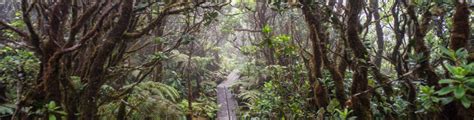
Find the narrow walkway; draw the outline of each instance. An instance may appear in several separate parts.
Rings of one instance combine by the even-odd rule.
[[[230,88],[232,84],[233,83],[237,81],[240,76],[239,74],[239,70],[235,69],[227,76],[227,80],[223,82],[217,86],[217,101],[220,106],[217,114],[218,118],[218,120],[237,120],[236,114],[235,112],[237,108],[237,102],[232,93],[231,92]]]

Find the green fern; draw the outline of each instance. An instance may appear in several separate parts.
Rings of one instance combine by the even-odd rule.
[[[132,91],[129,95],[127,100],[120,100],[115,102],[111,104],[106,105],[101,108],[101,113],[103,114],[104,118],[114,116],[118,111],[119,105],[125,103],[127,106],[127,114],[126,116],[130,119],[163,118],[174,118],[178,119],[179,117],[183,116],[182,110],[177,102],[180,98],[180,94],[176,89],[171,86],[158,82],[149,81],[145,81],[135,86]],[[133,85],[128,85],[122,89],[129,89]]]
[[[249,102],[249,103],[253,103],[258,100],[260,93],[261,95],[261,92],[257,90],[247,90],[249,91],[244,91],[239,94],[238,93],[238,97],[242,100],[245,100]]]

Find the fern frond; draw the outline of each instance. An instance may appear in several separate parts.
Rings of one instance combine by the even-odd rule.
[[[259,97],[262,93],[260,91],[256,90],[247,90],[249,91],[244,91],[239,94],[238,95],[239,98],[243,100],[249,101],[250,103],[254,103]]]

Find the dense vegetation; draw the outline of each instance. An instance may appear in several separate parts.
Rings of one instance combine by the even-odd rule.
[[[0,5],[0,119],[72,119],[91,120],[102,119],[133,120],[190,119],[215,119],[220,106],[217,102],[217,87],[231,71],[240,70],[240,77],[230,88],[238,102],[238,119],[262,118],[267,119],[356,119],[360,120],[383,119],[419,119],[440,120],[444,119],[469,120],[474,118],[474,54],[473,37],[474,4],[466,0],[238,0],[231,1],[206,0],[17,0],[8,0]]]

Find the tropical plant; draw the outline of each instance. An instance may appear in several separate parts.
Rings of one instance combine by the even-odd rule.
[[[131,89],[131,93],[121,100],[117,101],[100,108],[101,113],[104,118],[114,118],[118,113],[121,105],[125,105],[130,109],[127,109],[125,113],[127,118],[134,119],[157,118],[179,118],[183,116],[182,110],[179,106],[180,95],[178,91],[174,88],[168,85],[162,83],[150,81],[146,81],[136,85],[134,84],[125,86],[125,87],[121,89]],[[109,92],[114,92],[114,89]]]
[[[446,49],[444,47],[443,52],[447,58],[454,62],[454,66],[449,64],[445,65],[450,75],[450,78],[439,80],[439,84],[446,86],[437,91],[437,94],[441,96],[447,96],[443,98],[445,104],[449,103],[455,100],[461,103],[465,108],[469,108],[474,100],[472,95],[470,94],[474,93],[474,75],[474,63],[468,63],[467,59],[468,53],[465,49],[460,49],[455,51]]]

